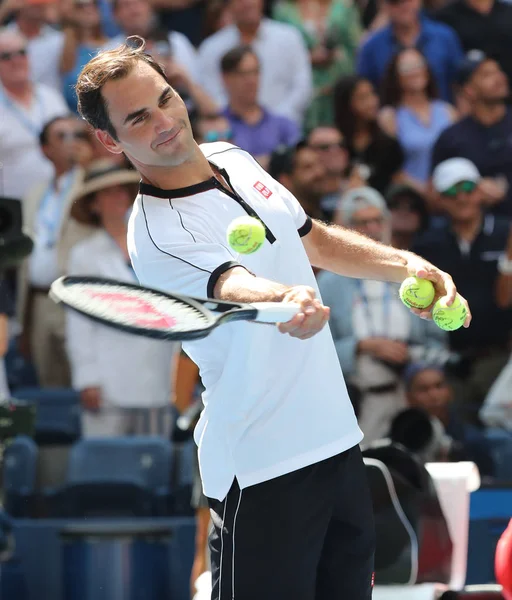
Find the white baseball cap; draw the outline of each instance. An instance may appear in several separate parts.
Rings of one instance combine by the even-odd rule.
[[[476,166],[470,160],[463,158],[451,158],[440,163],[434,170],[432,177],[434,187],[436,191],[441,193],[447,190],[454,185],[463,181],[470,181],[476,183],[480,182],[481,176]]]

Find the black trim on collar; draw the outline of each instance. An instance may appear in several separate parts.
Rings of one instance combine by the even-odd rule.
[[[222,274],[231,269],[237,267],[241,267],[247,270],[248,269],[236,261],[228,261],[215,268],[211,273],[207,285],[207,298],[214,298],[214,292],[215,286],[219,279]]]
[[[217,187],[217,181],[215,177],[212,177],[207,180],[202,182],[181,188],[170,190],[164,190],[142,181],[139,186],[139,191],[141,195],[147,195],[165,199],[188,197],[194,195],[213,189]]]

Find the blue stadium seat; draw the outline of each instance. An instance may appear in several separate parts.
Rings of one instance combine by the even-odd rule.
[[[512,433],[504,429],[490,428],[485,431],[485,436],[488,442],[495,465],[495,477],[499,482],[508,483],[512,483]]]
[[[32,387],[30,388],[21,388],[16,391],[16,398],[34,402],[36,407],[35,440],[40,445],[53,445],[72,444],[81,437],[80,406],[80,397],[78,392],[70,388],[46,388]]]
[[[170,441],[156,437],[144,436],[135,437],[101,438],[90,438],[81,440],[74,445],[70,453],[67,480],[65,485],[55,496],[53,512],[58,516],[78,517],[83,516],[158,516],[169,512],[173,464],[173,449]]]
[[[38,451],[36,444],[31,438],[24,436],[17,436],[7,446],[4,451],[3,466],[4,509],[12,516],[19,518],[31,516],[35,492],[36,475]]]

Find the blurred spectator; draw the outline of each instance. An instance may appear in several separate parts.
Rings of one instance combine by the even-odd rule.
[[[306,113],[305,124],[306,132],[319,125],[332,125],[334,121],[332,97],[335,83],[341,76],[353,73],[356,53],[361,35],[361,28],[359,12],[355,4],[341,0],[279,0],[274,6],[273,19],[295,26],[300,31],[309,50],[313,73],[314,97]]]
[[[306,47],[299,32],[292,26],[274,21],[263,17],[263,0],[229,0],[229,5],[233,18],[234,24],[225,27],[205,40],[200,46],[199,53],[202,82],[206,90],[222,107],[228,103],[227,93],[222,83],[221,64],[222,57],[230,50],[241,45],[251,45],[259,59],[261,71],[259,98],[260,103],[263,107],[301,123],[311,98],[312,91],[311,66]]]
[[[353,166],[355,166],[363,185],[369,185],[383,194],[391,183],[403,179],[402,165],[404,160],[404,155],[399,143],[393,138],[383,132],[377,121],[379,106],[379,100],[370,82],[358,76],[351,76],[342,79],[337,83],[334,94],[336,126],[343,136]]]
[[[146,40],[147,44],[147,51],[154,56],[157,61],[163,66],[169,83],[176,89],[185,103],[190,117],[193,119],[197,113],[202,114],[211,114],[217,112],[219,107],[215,103],[199,84],[195,82],[185,68],[176,62],[173,53],[173,49],[169,41],[168,31],[161,29],[154,29]]]
[[[82,423],[84,436],[110,436],[136,434],[157,434],[169,436],[171,432],[171,416],[170,412],[172,364],[179,346],[175,344],[137,337],[96,323],[78,314],[67,313],[67,344],[71,366],[73,387],[80,391],[83,410]],[[140,177],[136,171],[124,169],[104,159],[91,164],[85,174],[84,184],[75,197],[72,214],[80,224],[97,229],[93,235],[74,246],[69,255],[68,274],[98,276],[136,283],[136,278],[131,266],[127,249],[127,218],[137,192]]]
[[[406,250],[410,250],[420,234],[427,230],[429,223],[429,216],[425,199],[414,187],[402,184],[395,184],[389,189],[386,195],[386,200],[391,216],[391,246]]]
[[[135,35],[150,39],[153,31],[158,28],[158,22],[149,0],[113,0],[114,17],[122,32],[121,34],[108,41],[103,50],[113,49],[124,43],[126,38]],[[185,35],[175,31],[168,32],[168,38],[174,63],[183,68],[194,82],[200,83],[197,52]]]
[[[499,64],[510,80],[512,76],[512,40],[510,34],[512,30],[512,7],[508,2],[500,0],[456,0],[449,2],[433,14],[436,20],[443,22],[455,30],[461,42],[464,52],[474,49],[478,49],[493,57]]]
[[[102,29],[101,16],[97,0],[66,0],[62,23],[65,39],[60,64],[64,95],[69,107],[73,112],[77,112],[77,100],[74,88],[78,75],[87,62],[94,57],[100,48],[107,42],[107,38]]]
[[[378,90],[387,67],[392,58],[399,49],[415,47],[421,50],[425,56],[435,77],[436,82],[441,98],[450,102],[453,96],[452,86],[457,70],[458,65],[463,57],[461,46],[456,34],[450,27],[421,16],[421,0],[384,0],[390,24],[376,31],[365,41],[360,50],[357,71],[363,77],[369,79]]]
[[[313,129],[309,134],[307,140],[308,146],[312,149],[316,151],[325,167],[326,172],[323,178],[323,196],[321,204],[324,213],[330,220],[335,210],[340,198],[341,193],[348,187],[348,181],[346,178],[349,162],[349,156],[342,135],[339,130],[334,127],[322,126]]]
[[[233,133],[233,143],[253,155],[265,169],[268,165],[270,154],[280,145],[290,146],[298,142],[300,135],[297,123],[286,117],[278,115],[262,107],[258,102],[258,93],[260,86],[260,66],[258,58],[254,51],[248,46],[241,46],[231,50],[221,59],[221,68],[224,84],[228,98],[228,104],[223,113],[229,122]]]
[[[446,454],[444,458],[448,460],[468,460],[475,462],[482,476],[492,476],[494,472],[494,465],[490,450],[489,445],[483,433],[473,425],[464,423],[457,413],[453,404],[453,390],[448,381],[442,368],[436,365],[417,363],[409,366],[404,375],[407,402],[410,407],[425,411],[430,417],[438,420],[443,425],[443,434],[448,438],[445,442]],[[404,427],[404,433],[411,438],[415,434],[411,427],[407,432]],[[443,456],[437,456],[432,459],[439,460]]]
[[[203,23],[208,14],[207,10],[210,0],[207,2],[200,0],[151,0],[152,7],[157,12],[159,20],[166,30],[178,32],[186,36],[195,47],[199,46],[203,38]]]
[[[233,138],[233,133],[229,122],[224,115],[216,113],[199,116],[192,120],[192,124],[195,138],[198,144],[221,141],[231,142]]]
[[[323,181],[326,170],[317,153],[307,146],[305,142],[299,142],[296,146],[278,149],[272,154],[268,170],[269,174],[295,196],[309,217],[323,220],[323,214],[321,206],[321,201],[323,194]]]
[[[413,245],[413,251],[431,261],[443,270],[451,274],[459,291],[467,300],[471,307],[473,319],[469,329],[462,328],[449,333],[451,350],[459,354],[462,360],[457,371],[452,374],[458,401],[463,402],[463,408],[471,419],[474,410],[479,408],[492,384],[508,360],[510,347],[509,343],[512,314],[499,308],[494,297],[498,276],[498,260],[506,248],[510,227],[508,220],[483,213],[483,191],[480,185],[480,175],[474,164],[463,158],[453,158],[439,164],[433,172],[433,186],[440,196],[441,204],[450,221],[445,226],[430,229]]]
[[[58,8],[55,0],[8,0],[1,5],[0,10],[8,9],[10,5],[15,7],[15,21],[8,28],[23,35],[26,39],[32,82],[44,84],[60,92],[62,88],[59,67],[64,41],[64,34],[52,27],[52,14]],[[4,20],[0,15],[0,23]]]
[[[68,110],[64,100],[59,93],[43,84],[33,84],[30,79],[26,40],[21,34],[4,28],[0,30],[0,100],[2,107],[0,122],[0,165],[3,187],[3,194],[20,200],[33,185],[50,178],[52,174],[52,166],[41,151],[39,143],[39,133],[46,122],[56,116],[66,114]]]
[[[472,161],[485,179],[482,183],[486,200],[491,206],[492,213],[512,217],[512,112],[506,103],[510,91],[506,77],[497,62],[477,50],[468,54],[459,71],[458,82],[470,108],[470,114],[458,122],[444,130],[434,146],[432,158],[432,170],[441,162],[453,157],[464,157]]]
[[[421,356],[428,349],[443,351],[447,335],[431,322],[418,319],[399,300],[397,285],[384,282],[346,278],[330,272],[322,272],[317,279],[323,300],[331,309],[330,326],[341,366],[348,381],[361,391],[361,398],[358,419],[367,444],[387,434],[392,419],[404,405],[404,397],[401,375],[408,362],[414,357]],[[366,187],[351,190],[344,195],[340,203],[336,222],[359,232],[387,245],[391,237],[390,216],[383,197],[374,189]]]
[[[42,150],[54,167],[55,176],[42,181],[32,189],[23,201],[23,220],[26,232],[34,238],[34,250],[19,270],[17,305],[18,318],[22,326],[21,346],[24,354],[32,358],[40,385],[46,387],[70,385],[70,376],[65,346],[64,309],[48,297],[49,287],[54,280],[65,273],[68,254],[72,246],[90,233],[89,229],[78,224],[69,217],[75,192],[80,188],[83,176],[83,166],[91,159],[92,151],[85,123],[74,117],[57,117],[46,124],[41,133],[40,140]]]
[[[404,170],[410,180],[422,190],[429,180],[432,148],[440,133],[456,119],[455,109],[444,101],[438,99],[436,85],[432,71],[422,53],[413,47],[399,51],[390,62],[382,84],[382,100],[383,108],[380,114],[380,124],[384,131],[398,140],[405,154]]]

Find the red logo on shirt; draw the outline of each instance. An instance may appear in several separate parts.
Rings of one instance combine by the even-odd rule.
[[[263,197],[267,199],[272,195],[272,191],[262,183],[258,180],[253,186],[257,191],[261,193]]]

